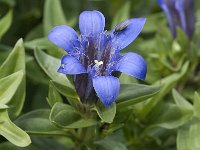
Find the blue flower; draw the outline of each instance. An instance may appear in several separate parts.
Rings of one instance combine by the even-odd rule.
[[[109,107],[116,99],[119,93],[120,87],[120,83],[118,78],[112,75],[113,72],[117,71],[125,73],[139,79],[144,80],[146,75],[146,64],[144,59],[140,55],[131,52],[121,55],[120,51],[131,43],[138,36],[142,29],[145,23],[146,19],[142,18],[130,19],[123,22],[114,27],[108,35],[108,31],[104,31],[105,23],[105,19],[102,13],[98,11],[85,11],[80,14],[79,21],[79,27],[81,34],[79,37],[74,29],[68,26],[64,25],[58,26],[52,29],[48,36],[49,40],[59,47],[65,50],[68,54],[62,57],[60,69],[59,67],[58,72],[60,73],[73,75],[76,90],[80,98],[84,102],[95,102],[99,98],[105,106]]]
[[[158,0],[158,3],[164,12],[169,24],[170,28],[171,31],[174,38],[176,37],[176,27],[180,27],[188,36],[191,39],[194,31],[194,24],[195,20],[194,15],[194,1],[192,0]]]

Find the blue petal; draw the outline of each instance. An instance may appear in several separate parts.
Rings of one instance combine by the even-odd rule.
[[[181,28],[184,29],[182,30],[186,32],[186,18],[185,14],[184,1],[183,0],[179,0],[175,2],[175,7],[178,12],[180,18]]]
[[[130,52],[128,53],[127,53],[122,56],[118,62],[118,63],[115,64],[113,72],[114,71],[119,71],[127,74],[139,79],[144,80],[146,76],[147,68],[145,60],[138,54]]]
[[[164,2],[164,0],[157,0],[158,4],[161,6]]]
[[[143,28],[146,21],[146,18],[134,18],[136,19],[132,19],[126,20],[123,22],[119,24],[112,30],[110,35],[113,36],[112,43],[113,46],[117,48],[117,50],[120,50],[124,48],[130,44],[139,34]]]
[[[48,39],[56,45],[61,48],[68,52],[73,52],[75,47],[77,46],[78,42],[78,36],[75,30],[72,28],[68,26],[63,25],[61,26],[57,26],[52,29],[48,36]]]
[[[86,69],[85,68],[79,61],[79,60],[74,57],[69,55],[64,55],[66,56],[63,56],[61,61],[61,65],[58,70],[59,73],[68,74],[72,75],[75,74],[87,73]]]
[[[111,106],[111,105],[115,100],[119,93],[120,85],[119,79],[115,77],[111,76],[97,76],[93,78],[93,85],[98,97],[99,97],[103,104],[107,107]]]
[[[85,11],[81,13],[79,17],[79,27],[82,35],[88,36],[90,35],[94,36],[104,31],[105,23],[105,18],[101,12],[97,11]]]
[[[186,31],[189,37],[192,38],[192,37],[194,30],[195,23],[194,8],[194,0],[189,0],[191,1],[185,0],[184,0],[184,4],[186,19],[187,29]]]

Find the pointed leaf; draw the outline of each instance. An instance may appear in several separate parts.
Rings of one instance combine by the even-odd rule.
[[[23,77],[24,76],[23,71],[19,71],[17,72],[12,74],[8,76],[1,79],[0,80],[0,104],[3,105],[7,104],[11,99],[17,90],[19,86],[22,81]]]
[[[50,82],[49,85],[49,91],[47,100],[50,106],[53,107],[53,105],[57,102],[63,102],[61,95],[60,95],[54,86],[52,82]]]
[[[39,38],[29,41],[25,42],[25,48],[34,49],[37,47],[41,49],[52,49],[50,50],[55,49],[55,50],[59,49],[46,38],[48,37],[43,37],[45,38]]]
[[[114,17],[112,21],[112,27],[116,26],[116,25],[125,20],[131,17],[129,17],[130,15],[129,16],[131,5],[130,1],[126,1],[126,3],[122,5],[122,6],[118,11]]]
[[[190,142],[189,129],[187,128],[182,128],[178,130],[178,133],[176,141],[177,141],[177,150],[194,150],[189,147],[191,147]]]
[[[193,110],[193,106],[182,96],[181,96],[174,88],[172,92],[173,96],[173,97],[178,107],[189,110],[193,111],[191,110]]]
[[[170,93],[169,92],[176,84],[187,72],[189,66],[189,62],[186,62],[183,66],[180,72],[179,73],[175,73],[162,79],[162,80],[156,82],[155,85],[163,85],[159,93],[160,94],[158,94],[146,103],[142,110],[141,109],[141,114],[140,114],[142,118],[145,118],[149,112],[155,110],[152,108],[156,107],[157,103],[158,105],[160,101],[164,99],[163,98],[166,94]]]
[[[99,103],[95,105],[97,106],[94,108],[97,113],[103,122],[110,123],[112,123],[114,119],[116,112],[116,104],[114,103],[108,108],[103,105],[104,104]]]
[[[192,150],[199,150],[200,148],[200,141],[199,143],[200,139],[200,122],[199,121],[194,123],[190,126],[189,133],[190,148]]]
[[[156,94],[160,91],[160,87],[158,86],[150,86],[138,84],[132,83],[134,84],[121,84],[120,87],[120,93],[118,97],[116,103],[117,101],[117,107],[120,109],[122,109],[130,107],[135,104],[140,102],[146,100]]]
[[[9,10],[7,14],[0,20],[0,41],[2,37],[5,33],[6,33],[10,26],[12,22],[13,14],[12,16],[13,12],[12,10]]]
[[[29,145],[31,142],[30,138],[28,134],[18,127],[13,123],[11,121],[9,118],[7,110],[0,110],[0,134],[3,136],[9,141],[17,146],[21,147],[25,147]]]
[[[20,70],[26,71],[25,70],[25,54],[24,50],[23,43],[22,39],[19,39],[15,45],[14,49],[11,52],[7,58],[0,67],[0,78],[7,76],[11,74]]]
[[[178,107],[174,104],[164,104],[164,103],[159,105],[159,108],[157,108],[157,115],[155,115],[156,111],[155,109],[154,115],[152,114],[153,118],[152,121],[152,125],[149,127],[162,127],[168,129],[174,129],[179,127],[183,125],[189,121],[192,116],[192,112],[184,112]]]
[[[53,125],[49,120],[50,110],[48,109],[39,109],[27,113],[19,117],[15,122],[17,125],[27,132],[31,134],[44,135],[65,135],[65,132],[62,131],[58,128]]]
[[[66,84],[62,84],[55,81],[50,81],[54,87],[55,87],[57,91],[66,97],[69,102],[72,106],[76,106],[76,104],[80,103],[80,99],[76,92],[73,88],[69,88]]]
[[[5,109],[9,108],[9,106],[4,104],[1,104],[0,102],[0,109]]]
[[[36,83],[40,83],[48,85],[49,83],[49,81],[50,79],[40,67],[38,63],[36,61],[33,56],[26,55],[26,74],[32,81]]]
[[[9,55],[2,65],[0,67],[0,78],[2,78],[20,70],[22,70],[25,74],[25,53],[23,45],[23,43],[22,39],[19,39],[17,43],[16,43],[14,48]],[[15,117],[19,115],[22,109],[24,103],[25,97],[25,89],[26,91],[25,82],[25,76],[24,76],[21,83],[20,84],[17,90],[12,98],[12,99],[9,104],[10,105],[14,106],[13,107],[12,109],[9,109],[9,113],[11,117]]]
[[[44,12],[44,16],[43,25],[44,25],[43,27],[45,35],[46,35],[50,32],[51,28],[52,28],[58,25],[63,25],[67,24],[67,22],[65,18],[63,10],[61,5],[61,1],[59,0],[47,0],[45,1]]]
[[[34,51],[35,57],[37,61],[40,66],[44,71],[51,79],[60,83],[65,84],[70,87],[74,87],[73,86],[70,82],[65,75],[58,73],[57,71],[60,65],[60,60],[47,54],[42,51],[42,50],[37,49]]]
[[[37,48],[34,52],[35,56],[37,61],[40,66],[44,71],[53,81],[54,85],[58,91],[62,94],[67,97],[67,98],[70,102],[71,105],[73,105],[73,103],[77,103],[80,101],[73,84],[72,85],[72,81],[71,83],[69,76],[67,79],[66,75],[58,73],[57,71],[58,67],[60,64],[60,60],[56,58],[49,55],[48,55],[42,51],[38,49]]]
[[[194,116],[198,117],[200,120],[200,97],[198,93],[196,92],[195,91],[194,98]]]
[[[96,125],[96,121],[90,118],[82,117],[80,113],[72,107],[69,105],[60,103],[56,103],[53,107],[50,114],[50,120],[51,122],[59,127],[64,128],[82,128],[94,125],[95,123]]]

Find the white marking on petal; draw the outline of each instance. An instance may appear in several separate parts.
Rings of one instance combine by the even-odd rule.
[[[65,66],[65,64],[61,64],[61,68],[64,68]]]

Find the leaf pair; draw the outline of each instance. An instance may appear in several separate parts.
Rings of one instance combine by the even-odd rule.
[[[22,109],[24,103],[25,97],[25,54],[23,46],[23,41],[20,39],[16,44],[13,50],[8,57],[0,67],[0,117],[1,115],[0,122],[0,134],[6,138],[8,140],[14,144],[21,147],[24,147],[30,144],[31,142],[30,138],[27,133],[22,130],[18,127],[10,120],[9,116],[12,118],[16,118],[20,113]]]

